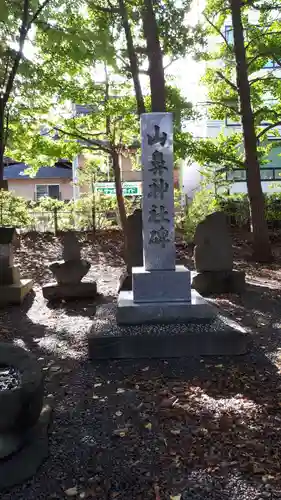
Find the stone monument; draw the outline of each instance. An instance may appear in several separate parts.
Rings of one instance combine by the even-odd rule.
[[[118,289],[118,293],[122,290],[132,290],[132,267],[139,267],[143,266],[143,249],[142,226],[142,209],[137,209],[127,218],[127,236],[126,251],[127,267],[125,272],[121,276],[119,285]]]
[[[176,257],[174,231],[173,162],[173,126],[171,113],[150,113],[141,115],[143,191],[142,222],[143,230],[143,266],[132,267],[132,290],[120,290],[117,304],[103,304],[98,308],[93,325],[88,335],[89,356],[92,360],[118,358],[161,358],[193,355],[218,355],[243,354],[247,348],[247,338],[242,328],[218,314],[217,309],[206,300],[195,290],[191,290],[190,271],[183,266],[176,266]]]
[[[49,266],[56,280],[56,283],[50,283],[42,287],[43,295],[48,301],[57,300],[70,300],[80,298],[95,298],[97,294],[97,289],[96,282],[81,281],[83,277],[87,274],[91,266],[87,260],[81,258],[80,247],[76,234],[70,231],[63,234],[63,250],[62,254],[63,260],[59,261],[53,262]]]
[[[143,204],[142,209],[144,266],[132,268],[132,291],[121,291],[118,298],[117,320],[118,324],[136,324],[141,323],[186,321],[204,317],[208,319],[214,318],[214,309],[191,290],[190,279],[190,271],[183,266],[176,266],[175,261],[174,211],[173,176],[173,128],[172,113],[150,113],[141,115],[142,156],[143,174]]]
[[[21,279],[20,274],[19,267],[14,264],[14,258],[13,254],[14,248],[18,244],[19,238],[16,229],[12,227],[0,227],[0,306],[4,306],[10,304],[20,304],[28,293],[31,291],[34,282],[30,279]]]
[[[228,227],[226,215],[222,212],[215,212],[208,216],[197,226],[194,239],[195,246],[194,251],[194,260],[197,273],[193,278],[192,285],[200,294],[207,295],[225,293],[241,293],[245,287],[245,273],[240,271],[233,271],[233,252],[231,235]]]

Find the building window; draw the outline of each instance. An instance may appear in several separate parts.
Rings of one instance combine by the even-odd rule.
[[[43,184],[41,185],[39,184],[36,185],[35,196],[36,200],[38,200],[41,198],[46,197],[50,197],[56,199],[60,199],[60,187],[59,185],[51,184],[52,185]]]
[[[281,67],[273,60],[268,60],[264,67],[262,68],[267,69],[278,69],[276,68]]]
[[[274,179],[277,181],[281,181],[281,169],[274,169]]]
[[[226,26],[225,27],[225,38],[229,45],[234,45],[234,38],[233,27],[228,25]],[[263,69],[276,69],[280,68],[280,65],[273,60],[268,60],[264,66],[263,65]],[[247,30],[245,35],[246,37],[247,40]]]
[[[236,182],[239,181],[246,181],[246,171],[242,169],[236,169],[238,170],[234,170],[227,172],[227,180]]]
[[[274,173],[273,169],[267,168],[261,168],[260,171],[261,180],[273,180],[274,178]]]
[[[225,29],[225,37],[229,45],[233,45],[234,43],[233,29],[232,26],[226,26]]]

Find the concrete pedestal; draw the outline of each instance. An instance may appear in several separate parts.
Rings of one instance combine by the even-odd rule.
[[[67,301],[84,298],[95,298],[97,294],[97,287],[96,282],[82,282],[74,284],[62,284],[60,285],[54,282],[55,283],[50,283],[42,287],[43,296],[49,301],[61,300],[65,300]]]
[[[224,317],[219,316],[214,320],[208,323],[191,322],[187,324],[163,324],[118,325],[116,321],[116,304],[106,304],[98,307],[97,313],[92,327],[88,335],[88,342],[89,356],[91,360],[104,359],[143,358],[158,358],[162,359],[175,357],[211,355],[240,355],[247,352],[249,340],[245,331],[240,326]]]
[[[134,301],[133,291],[123,291],[119,293],[118,300],[117,313],[116,318],[117,324],[123,325],[152,324],[162,323],[165,324],[174,324],[194,322],[206,323],[211,321],[217,316],[217,310],[197,293],[195,290],[192,290],[190,302],[184,301],[140,302]]]
[[[133,298],[135,303],[140,303],[159,302],[163,303],[172,302],[191,302],[190,271],[183,266],[176,266],[175,270],[161,270],[149,271],[142,267],[136,267],[132,269]]]
[[[33,280],[27,279],[22,279],[19,284],[4,285],[0,285],[0,307],[2,307],[11,304],[21,304],[28,293],[32,290],[33,284]]]

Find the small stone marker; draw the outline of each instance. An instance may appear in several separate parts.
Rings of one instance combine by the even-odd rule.
[[[203,221],[199,223],[196,229],[194,240],[195,245],[194,252],[194,259],[196,270],[199,273],[193,278],[192,285],[200,294],[207,295],[225,293],[239,293],[245,289],[245,272],[233,271],[233,254],[232,241],[227,221],[226,215],[222,212],[214,212],[206,217]]]
[[[33,281],[28,279],[21,280],[20,275],[19,267],[14,264],[14,247],[19,246],[19,237],[16,229],[12,227],[0,227],[0,307],[9,304],[20,304],[28,293],[31,291],[33,285]]]
[[[62,257],[64,261],[80,261],[81,259],[81,254],[80,245],[75,233],[70,231],[67,232],[62,235],[63,247]]]
[[[142,209],[136,209],[127,219],[127,243],[126,248],[127,268],[125,272],[121,275],[117,294],[122,290],[132,290],[132,267],[139,267],[143,266],[143,248],[142,225]]]
[[[63,244],[63,249],[62,254],[64,260],[53,262],[50,264],[50,268],[57,282],[58,283],[51,283],[43,286],[43,296],[48,300],[70,300],[78,298],[95,297],[97,292],[96,282],[82,282],[83,277],[88,273],[91,265],[87,260],[81,258],[80,245],[76,235],[74,232],[67,232],[62,236]]]
[[[203,221],[199,223],[196,229],[194,239],[195,246],[194,251],[194,258],[196,270],[199,272],[210,271],[228,271],[232,270],[233,264],[233,256],[232,241],[228,227],[226,215],[222,212],[214,212],[206,217]]]

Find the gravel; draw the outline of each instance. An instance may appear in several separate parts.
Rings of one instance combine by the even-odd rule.
[[[116,361],[91,364],[87,357],[87,332],[91,326],[99,303],[110,303],[116,300],[115,292],[121,268],[105,250],[100,253],[99,247],[98,254],[90,258],[93,264],[88,277],[97,279],[99,291],[104,294],[96,305],[88,301],[48,306],[42,296],[39,284],[47,281],[42,272],[36,282],[35,291],[21,307],[12,307],[0,313],[1,340],[16,342],[34,353],[42,365],[46,378],[46,398],[54,402],[53,423],[50,430],[50,457],[31,480],[1,495],[1,500],[31,500],[81,498],[100,500],[168,500],[172,497],[184,500],[242,500],[281,499],[281,419],[280,415],[281,383],[279,374],[278,333],[274,332],[274,343],[270,345],[271,333],[266,336],[266,346],[259,341],[248,355],[234,358],[184,358],[165,360]],[[50,243],[48,253],[52,251],[52,261],[60,256]],[[256,315],[259,305],[256,299],[251,306]],[[43,253],[42,246],[37,242],[36,251]],[[51,257],[45,255],[45,267]],[[253,339],[258,331],[252,328]]]
[[[0,364],[0,391],[8,390],[12,390],[20,385],[20,374],[18,370],[17,370],[13,367],[1,366]]]

